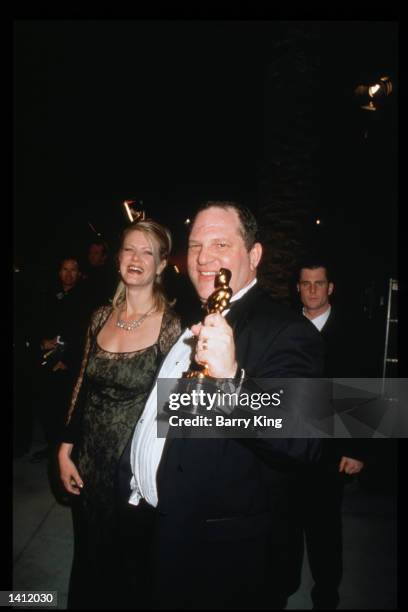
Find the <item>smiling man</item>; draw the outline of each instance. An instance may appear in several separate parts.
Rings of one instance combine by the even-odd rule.
[[[188,243],[188,273],[200,300],[205,303],[214,290],[215,277],[221,267],[231,270],[230,286],[233,292],[232,302],[236,302],[241,297],[256,283],[256,271],[262,255],[262,245],[255,241],[257,229],[256,222],[247,209],[235,207],[226,203],[214,203],[209,201],[195,217]],[[215,314],[207,317],[204,325],[192,326],[192,331],[198,338],[196,360],[199,364],[208,363],[208,355],[212,355],[210,376],[222,378],[234,378],[238,370],[233,343],[232,330],[221,315]]]
[[[188,249],[188,270],[190,278],[201,300],[205,301],[214,290],[214,278],[221,267],[229,269],[232,274],[230,286],[235,294],[254,280],[256,276],[256,271],[262,255],[262,248],[259,242],[255,242],[255,227],[251,226],[249,217],[246,221],[249,226],[245,231],[236,208],[228,207],[224,208],[213,206],[198,213],[190,234]]]
[[[284,559],[286,549],[284,508],[288,479],[296,464],[315,461],[320,456],[319,440],[291,439],[287,445],[283,439],[165,439],[157,437],[157,391],[154,387],[134,434],[130,456],[133,475],[130,500],[122,520],[123,539],[122,546],[129,551],[129,537],[137,554],[128,554],[127,567],[133,567],[129,588],[134,590],[134,600],[154,609],[276,609],[285,606],[286,594]],[[188,247],[188,269],[190,278],[199,297],[204,304],[214,289],[215,275],[222,266],[232,272],[230,285],[233,291],[229,309],[220,314],[208,314],[204,320],[184,332],[162,363],[158,378],[180,378],[194,360],[200,364],[206,363],[211,377],[235,379],[240,382],[249,377],[269,379],[276,377],[312,377],[321,375],[323,360],[322,342],[319,333],[304,317],[274,302],[257,284],[256,273],[263,249],[257,238],[257,223],[251,212],[237,203],[228,201],[208,201],[201,206],[192,224]]]

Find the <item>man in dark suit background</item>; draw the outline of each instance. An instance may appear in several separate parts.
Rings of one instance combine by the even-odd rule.
[[[318,258],[312,258],[303,262],[299,267],[297,282],[297,291],[303,307],[302,312],[304,316],[312,322],[324,338],[325,348],[325,357],[324,374],[326,378],[337,377],[350,378],[355,377],[370,376],[371,372],[365,369],[368,355],[364,355],[364,323],[350,300],[340,307],[331,303],[334,297],[335,285],[332,277],[331,268],[325,260]]]
[[[311,594],[314,609],[335,609],[339,603],[339,588],[343,569],[341,508],[345,481],[349,476],[360,473],[364,466],[364,441],[355,439],[330,439],[322,441],[322,454],[318,463],[302,471],[293,490],[293,524],[290,530],[291,548],[289,559],[292,575],[289,593],[296,591],[300,584],[305,538],[309,564],[314,583]],[[325,340],[325,363],[324,374],[325,378],[340,377],[359,377],[359,342],[352,316],[341,315],[329,302],[334,291],[334,283],[330,275],[328,264],[320,259],[312,259],[301,264],[298,273],[297,289],[303,306],[303,315],[312,322]]]
[[[89,312],[93,312],[97,308],[110,302],[113,298],[118,282],[118,275],[114,265],[114,261],[109,256],[109,250],[107,242],[100,238],[94,238],[88,246],[86,261],[82,275],[83,287],[85,288]]]
[[[51,456],[59,441],[60,430],[63,424],[70,394],[79,371],[89,312],[84,306],[85,293],[79,280],[80,272],[78,258],[72,254],[61,258],[59,263],[57,280],[43,293],[39,295],[36,301],[32,335],[32,344],[38,348],[37,366],[35,372],[35,395],[38,417],[44,431],[47,446],[32,455],[31,462],[35,463]]]
[[[161,609],[281,609],[286,603],[286,587],[281,560],[286,552],[287,486],[298,464],[317,461],[320,451],[320,441],[306,438],[278,439],[255,438],[247,439],[159,439],[157,435],[157,395],[154,387],[134,434],[130,456],[132,471],[130,504],[124,506],[122,515],[123,545],[131,554],[134,547],[142,564],[134,557],[127,560],[133,568],[134,607],[137,601]],[[206,315],[203,322],[186,330],[168,354],[160,369],[159,378],[180,378],[194,360],[200,364],[207,364],[210,376],[219,379],[229,378],[242,385],[250,377],[269,379],[276,377],[316,377],[322,375],[323,359],[322,341],[314,326],[296,313],[274,302],[257,284],[256,272],[262,253],[262,247],[256,239],[257,225],[252,213],[233,202],[209,201],[201,207],[191,227],[188,250],[188,269],[190,278],[203,304],[214,290],[214,279],[220,268],[231,269],[232,300],[226,312]]]

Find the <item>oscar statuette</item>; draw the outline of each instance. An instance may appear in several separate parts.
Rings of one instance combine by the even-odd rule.
[[[206,315],[216,313],[221,313],[228,308],[232,295],[232,290],[229,285],[231,278],[231,271],[225,268],[221,268],[215,278],[214,284],[215,290],[209,297],[205,305]],[[184,374],[184,378],[193,379],[191,378],[202,379],[209,376],[207,364],[195,369],[190,366],[190,369]]]
[[[178,380],[178,384],[175,390],[173,388],[173,395],[184,396],[190,396],[191,401],[179,404],[177,408],[171,407],[168,400],[164,405],[163,414],[168,415],[174,415],[176,409],[178,414],[187,415],[195,420],[203,419],[208,413],[205,401],[201,399],[209,394],[214,395],[217,391],[217,379],[210,377],[207,364],[200,365],[193,360],[188,370],[184,372],[182,378]],[[214,290],[209,297],[204,307],[206,312],[205,316],[216,313],[221,313],[228,309],[233,292],[229,285],[231,278],[231,271],[225,268],[221,268],[217,274],[214,281]],[[194,428],[190,432],[189,428],[175,427],[171,427],[171,434],[177,437],[190,437],[191,432],[194,432]],[[163,418],[163,422],[168,422],[168,416]],[[171,392],[167,390],[166,395]]]
[[[207,364],[200,365],[193,361],[192,362],[189,369],[184,373],[180,382],[184,392],[193,398],[191,403],[180,407],[179,412],[193,416],[203,414],[207,414],[205,407],[201,402],[194,398],[202,397],[202,393],[207,392],[214,393],[216,387],[214,387],[215,380],[209,374]],[[230,300],[232,296],[232,290],[229,285],[231,277],[231,271],[225,268],[221,268],[215,278],[214,284],[215,290],[209,297],[204,307],[207,314],[220,313],[229,308]]]

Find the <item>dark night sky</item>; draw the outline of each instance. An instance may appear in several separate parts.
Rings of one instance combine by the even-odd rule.
[[[257,197],[259,172],[265,149],[265,120],[290,123],[290,117],[275,113],[273,97],[265,101],[265,80],[284,51],[287,32],[294,30],[292,22],[142,21],[21,20],[15,22],[15,146],[16,151],[15,220],[16,256],[21,260],[49,260],[49,252],[84,243],[91,235],[88,220],[110,240],[126,222],[120,202],[127,197],[143,198],[149,214],[169,223],[181,223],[197,198],[217,193]],[[396,175],[396,145],[392,140],[396,127],[396,102],[392,111],[385,109],[380,121],[356,109],[353,88],[385,74],[397,73],[397,24],[390,22],[367,23],[305,22],[300,28],[319,28],[315,51],[320,57],[321,84],[316,104],[319,110],[316,128],[322,139],[322,185],[326,184],[320,207],[341,234],[343,226],[356,235],[363,233],[368,214],[374,233],[383,228],[386,244],[394,242],[396,188],[389,184]],[[371,181],[377,182],[375,211],[368,203]],[[387,210],[387,223],[378,207],[384,199]],[[284,75],[290,81],[298,77],[295,73]],[[362,137],[368,126],[368,140]]]
[[[37,228],[59,226],[63,218],[79,225],[89,218],[98,229],[105,230],[106,216],[109,225],[122,217],[121,200],[127,197],[143,198],[149,211],[149,205],[173,208],[199,195],[201,188],[219,184],[252,184],[254,180],[254,147],[259,149],[262,102],[261,60],[254,62],[256,55],[262,57],[260,46],[252,35],[247,43],[242,37],[247,27],[234,24],[224,27],[220,24],[157,22],[64,22],[19,22],[16,33],[17,224],[25,239],[31,240],[31,220],[35,221]]]

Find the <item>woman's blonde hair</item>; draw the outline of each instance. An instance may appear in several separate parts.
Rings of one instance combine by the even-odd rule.
[[[136,230],[141,232],[152,241],[158,252],[160,262],[168,259],[172,246],[172,239],[170,231],[167,228],[151,219],[146,219],[141,221],[135,221],[125,228],[122,234],[121,249],[128,234]],[[161,276],[157,274],[153,286],[153,292],[154,306],[156,310],[161,311],[168,305],[171,305],[175,302],[170,302],[166,295],[161,283]],[[122,280],[120,280],[113,298],[112,303],[113,308],[117,310],[125,301],[126,297],[126,287]]]

